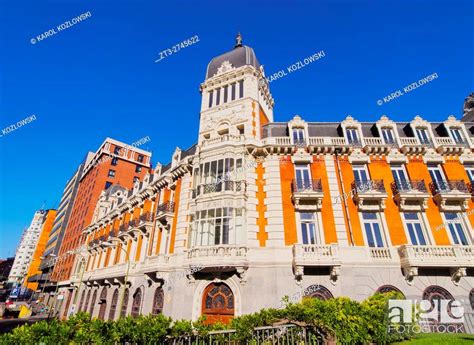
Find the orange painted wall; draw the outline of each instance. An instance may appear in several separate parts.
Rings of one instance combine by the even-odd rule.
[[[32,260],[24,280],[26,287],[34,291],[38,288],[38,283],[27,283],[28,278],[36,274],[40,274],[41,272],[39,269],[42,260],[41,259],[45,250],[48,240],[57,212],[56,210],[48,210],[43,225],[33,256]]]
[[[393,193],[391,189],[391,185],[394,181],[390,166],[384,158],[380,158],[372,157],[371,161],[368,165],[369,174],[372,180],[383,180],[384,186],[388,196],[385,202],[385,207],[384,214],[387,222],[389,235],[392,243],[392,245],[398,245],[407,244],[407,239],[399,209],[393,198]]]
[[[321,212],[322,218],[324,235],[326,244],[337,243],[337,239],[336,228],[334,220],[334,216],[331,197],[329,190],[329,185],[326,167],[324,159],[320,159],[317,157],[313,157],[313,162],[311,165],[311,173],[313,179],[321,179],[322,186],[324,195],[322,202],[322,208]]]
[[[259,114],[260,128],[260,136],[263,137],[263,126],[269,122],[268,118],[261,107],[260,108]]]
[[[285,245],[291,245],[297,243],[296,219],[294,206],[292,200],[292,182],[295,178],[294,166],[292,162],[290,157],[282,157],[280,161],[280,177],[282,198],[283,218],[285,241]]]
[[[436,245],[445,245],[450,244],[446,229],[442,228],[437,230],[435,230],[439,225],[444,224],[437,206],[434,202],[431,196],[428,201],[428,207],[426,211],[427,218],[429,223],[430,229],[428,229],[433,235],[434,240]],[[429,189],[429,185],[432,181],[429,173],[428,168],[421,158],[411,157],[406,165],[407,170],[410,180],[424,180],[427,188]]]
[[[365,245],[361,227],[360,220],[357,207],[353,200],[351,192],[352,188],[351,184],[354,180],[354,176],[352,166],[346,157],[338,157],[342,177],[342,181],[344,186],[344,190],[347,195],[346,201],[351,222],[351,226],[353,235],[354,245],[361,246]],[[350,243],[350,237],[349,230],[346,226],[348,233],[347,235]],[[344,212],[344,218],[346,215]]]
[[[265,217],[265,213],[268,207],[265,204],[266,193],[264,190],[265,181],[264,177],[265,169],[260,161],[255,168],[255,170],[257,177],[256,181],[257,187],[256,195],[258,202],[256,206],[256,210],[258,214],[257,225],[259,230],[257,234],[257,238],[259,242],[260,247],[265,247],[268,238],[268,234],[265,230],[266,226],[268,222]]]

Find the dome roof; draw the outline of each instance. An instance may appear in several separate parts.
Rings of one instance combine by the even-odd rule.
[[[258,69],[260,68],[260,65],[255,54],[253,49],[247,46],[242,45],[241,41],[242,39],[240,34],[238,34],[236,40],[236,44],[233,50],[216,57],[211,60],[207,68],[206,79],[210,78],[217,74],[218,70],[225,61],[229,62],[233,68],[238,68],[246,65],[250,65]]]

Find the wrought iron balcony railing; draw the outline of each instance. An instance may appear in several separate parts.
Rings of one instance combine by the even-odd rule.
[[[192,198],[195,198],[200,195],[203,194],[215,193],[227,191],[232,191],[237,192],[246,191],[246,181],[242,180],[240,181],[225,180],[215,183],[203,184],[198,186],[192,190]]]
[[[366,181],[353,181],[352,186],[352,190],[357,194],[369,193],[373,192],[386,193],[385,187],[383,181],[384,180],[368,180]]]
[[[427,189],[424,180],[413,180],[409,181],[394,181],[391,185],[393,193],[396,194],[402,193],[413,192],[427,193]]]
[[[157,214],[163,213],[167,213],[174,212],[175,205],[174,202],[167,201],[167,202],[160,204],[157,209]]]
[[[432,191],[434,195],[442,193],[458,192],[465,193],[470,193],[467,184],[462,180],[450,180],[436,181],[436,180],[430,183],[431,192]]]
[[[322,192],[322,186],[321,179],[316,179],[312,180],[302,180],[304,181],[293,180],[292,183],[293,193],[296,192]]]
[[[141,215],[140,216],[139,221],[140,223],[153,222],[153,213],[151,212],[147,212]]]

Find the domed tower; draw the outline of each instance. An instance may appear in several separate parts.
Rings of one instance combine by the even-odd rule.
[[[204,140],[211,140],[226,135],[239,137],[243,135],[247,139],[261,139],[261,128],[265,123],[273,121],[273,106],[274,102],[269,89],[268,83],[265,77],[263,67],[258,61],[253,49],[242,44],[242,37],[239,32],[236,38],[236,44],[232,50],[212,59],[208,65],[205,80],[200,87],[202,99],[199,136],[198,143],[202,144]]]

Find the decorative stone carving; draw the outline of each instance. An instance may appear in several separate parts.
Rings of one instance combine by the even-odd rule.
[[[218,69],[216,75],[220,75],[221,74],[235,69],[230,62],[226,60],[227,61],[223,61],[221,65]]]
[[[451,278],[453,282],[456,286],[458,286],[461,278],[466,276],[467,275],[466,268],[461,267],[459,268],[451,268],[450,272],[451,274]]]

